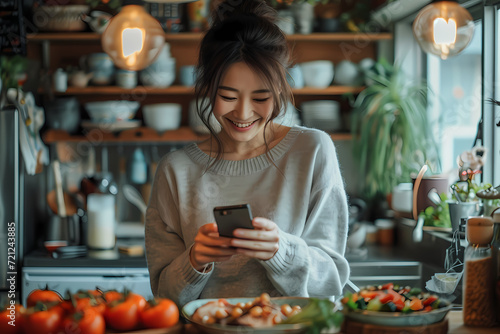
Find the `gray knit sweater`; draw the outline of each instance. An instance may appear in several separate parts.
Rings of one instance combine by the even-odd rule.
[[[344,257],[348,224],[348,209],[347,200],[333,142],[327,134],[318,130],[295,126],[287,134],[269,153],[276,166],[271,163],[265,154],[247,160],[233,161],[222,160],[211,171],[204,173],[207,163],[211,158],[193,143],[180,150],[169,153],[160,161],[156,174],[146,219],[146,250],[152,290],[154,295],[171,299],[181,306],[194,299],[205,298],[254,297],[266,292],[273,296],[333,297],[340,295],[349,275],[349,265]],[[275,222],[279,227],[279,249],[273,258],[264,261],[248,258],[238,254],[228,261],[214,264],[213,269],[205,274],[192,268],[189,259],[189,252],[200,226],[215,221],[212,210],[216,206],[249,203],[254,217],[265,217]]]

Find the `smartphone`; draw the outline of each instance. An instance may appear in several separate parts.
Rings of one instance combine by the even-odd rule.
[[[235,229],[240,228],[253,229],[252,220],[252,215],[249,203],[241,205],[224,206],[216,207],[213,209],[216,222],[218,227],[219,235],[226,237],[234,237],[233,232]]]

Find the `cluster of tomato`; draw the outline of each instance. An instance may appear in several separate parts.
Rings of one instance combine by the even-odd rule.
[[[63,299],[56,291],[39,289],[34,291],[28,296],[26,308],[17,303],[14,310],[6,308],[0,313],[0,334],[7,334],[96,334],[104,334],[107,328],[119,331],[127,331],[142,328],[167,328],[176,325],[179,320],[179,311],[175,303],[171,300],[158,298],[147,301],[141,295],[128,291],[119,292],[114,290],[104,292],[100,290],[82,290]],[[15,326],[12,326],[12,315],[15,311]]]

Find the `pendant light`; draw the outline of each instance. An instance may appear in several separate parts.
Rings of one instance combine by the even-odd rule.
[[[146,12],[143,6],[144,0],[124,0],[122,9],[117,15],[112,18],[108,26],[102,35],[101,42],[103,50],[110,56],[117,67],[128,70],[138,71],[147,67],[156,59],[165,43],[165,34],[160,24],[156,19]],[[188,2],[191,0],[146,0],[147,2],[166,3],[179,3]]]
[[[469,44],[472,39],[474,32],[474,23],[472,17],[468,11],[456,2],[452,1],[436,1],[423,8],[418,14],[413,24],[413,32],[417,41],[424,52],[439,56],[443,60],[456,55],[463,51]]]

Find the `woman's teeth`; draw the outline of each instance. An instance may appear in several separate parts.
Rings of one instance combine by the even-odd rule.
[[[230,120],[233,124],[240,128],[244,128],[248,127],[254,123],[255,121],[247,123],[238,123],[231,120]]]

